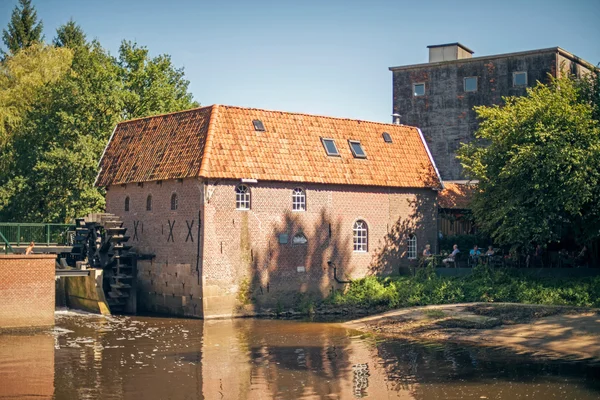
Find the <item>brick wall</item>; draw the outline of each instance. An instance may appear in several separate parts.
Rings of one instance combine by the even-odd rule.
[[[151,261],[138,261],[138,306],[140,310],[186,316],[202,317],[202,287],[195,267],[202,268],[198,259],[202,249],[198,236],[199,217],[202,206],[203,183],[196,179],[187,179],[182,181],[172,180],[161,182],[147,182],[142,185],[134,184],[111,186],[106,197],[106,210],[121,217],[130,237],[129,242],[139,253],[156,255]],[[177,194],[177,210],[171,210],[171,196]],[[146,208],[148,196],[152,196],[152,207],[149,212]],[[129,211],[124,211],[125,197],[129,197]]]
[[[267,183],[249,184],[251,192],[251,211],[235,210],[235,188],[239,181],[208,182],[205,209],[205,237],[203,267],[205,311],[220,315],[228,315],[243,312],[243,303],[253,306],[297,306],[310,297],[322,297],[340,286],[333,278],[333,270],[326,265],[329,259],[338,265],[338,279],[362,277],[371,274],[391,274],[400,266],[412,262],[399,256],[406,250],[405,234],[416,233],[420,250],[427,242],[436,247],[436,233],[435,192],[431,190],[412,190],[333,185],[299,185],[291,183]],[[368,224],[369,240],[368,252],[353,252],[352,225],[360,218]],[[302,212],[292,211],[292,191],[297,185],[305,189],[307,210]],[[302,245],[292,244],[292,237],[300,232],[307,237],[309,243]],[[288,234],[288,244],[279,243],[280,234]]]
[[[145,310],[200,317],[230,316],[251,313],[263,307],[293,306],[314,297],[324,297],[334,288],[340,288],[326,262],[331,259],[338,265],[338,279],[356,278],[371,274],[397,273],[399,267],[416,262],[400,257],[406,249],[407,234],[416,233],[418,252],[428,243],[436,247],[436,193],[428,189],[371,188],[356,186],[280,183],[248,184],[251,191],[251,211],[235,210],[235,188],[240,181],[213,181],[202,184],[197,178],[180,181],[111,187],[107,194],[107,211],[122,216],[133,244],[139,252],[156,254],[155,260],[138,262],[139,307]],[[353,252],[352,227],[359,218],[367,223],[369,235],[368,252]],[[292,211],[292,190],[299,186],[305,190],[307,210],[302,212]],[[170,211],[170,197],[175,191],[179,195],[178,211]],[[292,244],[293,237],[301,231],[308,240],[308,244]],[[146,211],[146,198],[152,194],[153,211]],[[130,196],[130,212],[124,212],[124,200]],[[202,222],[200,247],[197,243],[199,218]],[[288,243],[279,243],[280,234],[288,235]],[[200,285],[195,267],[199,256]]]
[[[54,326],[55,292],[55,265],[56,255],[0,255],[0,328],[28,328]]]

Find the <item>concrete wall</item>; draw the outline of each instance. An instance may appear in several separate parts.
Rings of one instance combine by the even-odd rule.
[[[415,190],[325,185],[299,185],[291,183],[261,182],[249,185],[251,192],[251,210],[235,210],[235,188],[239,181],[208,182],[205,209],[205,239],[203,263],[204,306],[206,316],[227,316],[252,312],[265,307],[298,307],[314,298],[321,298],[342,285],[335,282],[332,269],[327,266],[327,261],[332,259],[338,266],[338,278],[343,279],[362,277],[371,274],[388,274],[396,272],[400,265],[409,265],[411,261],[399,258],[406,248],[406,235],[416,232],[419,250],[428,242],[436,247],[436,196],[433,190]],[[353,224],[358,218],[367,222],[369,233],[368,252],[353,252]],[[299,186],[305,190],[307,210],[300,212],[292,211],[292,190]],[[307,245],[292,244],[292,238],[301,231],[308,240]],[[279,243],[281,234],[288,236],[288,243]]]
[[[201,267],[200,260],[202,249],[202,240],[198,237],[201,220],[203,185],[201,181],[194,179],[187,179],[182,181],[172,180],[161,182],[147,182],[142,185],[132,184],[109,187],[106,198],[107,203],[106,210],[121,217],[130,237],[129,243],[140,253],[156,255],[152,260],[138,261],[138,306],[140,310],[184,316],[202,317],[202,293],[201,280],[196,269]],[[173,193],[177,194],[178,205],[176,210],[171,210],[171,197]],[[152,195],[152,209],[148,212],[146,205],[148,195]],[[124,208],[126,196],[130,197],[130,209],[126,212]]]
[[[27,328],[54,326],[55,292],[55,255],[39,255],[0,255],[0,329]]]
[[[513,87],[513,72],[524,71],[528,72],[528,87],[534,86],[537,81],[548,82],[548,73],[555,73],[557,54],[553,51],[523,55],[495,57],[481,57],[477,58],[403,68],[393,71],[393,112],[401,114],[402,123],[421,128],[443,179],[450,180],[463,178],[462,169],[455,155],[461,143],[467,143],[473,140],[478,124],[473,106],[502,104],[502,96],[524,96],[527,90],[523,87]],[[464,77],[478,77],[478,90],[474,92],[464,92]],[[425,82],[425,96],[413,97],[413,83]]]

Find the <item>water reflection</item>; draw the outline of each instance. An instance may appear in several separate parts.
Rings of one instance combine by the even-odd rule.
[[[378,399],[520,399],[596,399],[600,396],[599,367],[581,363],[550,363],[489,349],[466,348],[455,346],[431,346],[367,338],[333,324],[259,320],[238,320],[206,321],[142,317],[130,318],[110,318],[59,313],[56,320],[59,330],[31,335],[0,335],[0,398],[117,399],[353,399],[361,398]]]

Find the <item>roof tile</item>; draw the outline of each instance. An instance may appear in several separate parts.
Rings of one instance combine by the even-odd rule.
[[[442,188],[439,177],[419,130],[413,127],[320,116],[217,105],[129,121],[118,124],[100,162],[100,170],[96,184],[102,186],[127,183],[190,177],[249,179],[377,186]],[[326,156],[320,137],[335,139],[340,157]],[[359,140],[367,155],[367,159],[353,158],[348,140]],[[261,120],[266,128],[263,132],[254,131],[253,119]],[[391,135],[393,143],[386,143],[382,137],[384,130]]]

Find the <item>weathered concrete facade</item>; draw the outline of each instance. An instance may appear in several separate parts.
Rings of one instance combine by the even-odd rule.
[[[459,161],[455,157],[461,143],[467,143],[473,140],[478,124],[473,107],[502,104],[502,96],[522,96],[526,94],[526,88],[535,86],[538,81],[546,84],[549,75],[556,76],[557,70],[579,76],[587,74],[595,68],[588,63],[559,48],[553,48],[515,53],[471,58],[470,53],[460,49],[467,49],[459,44],[450,44],[429,49],[431,58],[433,50],[441,53],[440,47],[459,48],[459,53],[454,59],[439,61],[442,56],[436,55],[430,63],[395,67],[390,68],[393,74],[393,112],[401,115],[402,123],[420,127],[425,137],[443,180],[455,180],[464,178]],[[526,72],[526,85],[513,85],[513,73]],[[465,90],[465,78],[477,78],[477,90],[471,91]],[[415,96],[413,84],[424,83],[424,94]]]
[[[311,298],[321,298],[343,285],[336,282],[327,261],[331,260],[338,266],[337,277],[341,280],[373,274],[396,274],[399,268],[417,262],[406,257],[408,235],[415,234],[419,250],[428,243],[436,247],[436,191],[429,189],[373,188],[354,186],[260,182],[248,185],[251,191],[251,209],[237,210],[235,204],[235,188],[241,182],[232,180],[202,181],[197,178],[110,187],[107,194],[107,211],[121,216],[131,237],[130,241],[140,253],[152,253],[156,257],[151,261],[139,261],[138,266],[139,308],[151,311],[207,318],[249,314],[266,307],[289,307]],[[368,252],[353,252],[353,224],[358,219],[366,221],[368,228]],[[300,185],[306,192],[306,211],[292,211],[292,190]],[[307,244],[293,244],[293,237],[301,232],[307,239]],[[171,210],[170,200],[174,192],[178,195],[178,210]],[[145,210],[148,195],[152,195],[152,210]],[[123,211],[126,197],[130,202],[129,212]]]

